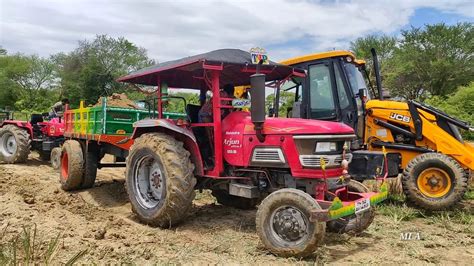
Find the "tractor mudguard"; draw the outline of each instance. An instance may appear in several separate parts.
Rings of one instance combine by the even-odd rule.
[[[0,128],[6,125],[14,125],[20,128],[27,130],[30,135],[30,138],[32,138],[33,134],[33,129],[30,123],[26,121],[14,120],[6,120],[1,122],[0,123]]]
[[[131,138],[135,139],[146,133],[160,132],[168,134],[172,136],[183,143],[185,148],[190,152],[191,159],[195,167],[194,173],[197,175],[204,175],[204,170],[203,163],[198,144],[195,136],[190,130],[177,126],[169,121],[164,119],[143,119],[145,120],[140,120],[134,123],[134,130]]]

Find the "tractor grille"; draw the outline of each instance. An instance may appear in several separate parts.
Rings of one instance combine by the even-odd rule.
[[[266,163],[282,163],[284,164],[286,162],[281,149],[279,148],[255,148],[253,152],[252,158],[252,162],[259,163],[263,162]]]
[[[321,167],[321,159],[322,157],[326,164],[326,167],[333,167],[340,166],[341,163],[343,159],[341,154],[337,155],[301,155],[299,156],[301,165],[304,167],[319,168]],[[345,155],[345,158],[349,163],[352,159],[352,153],[351,155],[350,153]]]

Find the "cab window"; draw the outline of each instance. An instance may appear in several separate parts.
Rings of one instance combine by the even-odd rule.
[[[335,108],[333,92],[331,88],[331,82],[329,65],[325,64],[319,64],[315,65],[311,65],[309,68],[310,96],[310,104],[311,118],[318,119],[330,119],[336,117],[336,110]]]
[[[345,109],[349,107],[350,105],[349,98],[345,89],[341,74],[341,73],[338,66],[335,63],[334,65],[335,75],[336,79],[336,83],[338,95],[339,103],[341,109]]]

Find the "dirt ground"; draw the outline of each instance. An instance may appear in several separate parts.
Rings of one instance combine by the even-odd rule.
[[[374,223],[361,236],[355,237],[327,233],[324,245],[317,250],[312,257],[303,260],[276,257],[264,249],[255,232],[255,211],[245,211],[229,208],[216,204],[214,199],[206,192],[197,194],[193,209],[186,221],[177,227],[169,229],[153,228],[139,223],[131,212],[124,186],[123,168],[99,170],[96,186],[91,189],[72,193],[61,191],[58,181],[58,175],[47,163],[41,162],[35,154],[31,154],[27,163],[18,165],[0,164],[0,233],[0,247],[5,247],[26,228],[37,227],[37,242],[46,242],[60,235],[60,247],[52,260],[55,264],[64,263],[80,251],[86,252],[77,262],[89,264],[124,263],[143,264],[166,263],[221,263],[248,264],[252,263],[303,264],[325,263],[334,264],[404,263],[417,264],[470,264],[474,258],[473,199],[465,200],[459,211],[429,214],[412,209],[397,201],[379,208]],[[401,240],[401,234],[412,233],[412,240]]]

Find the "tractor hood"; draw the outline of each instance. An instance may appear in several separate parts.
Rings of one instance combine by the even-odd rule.
[[[266,118],[263,129],[263,134],[268,135],[277,135],[288,134],[292,135],[311,134],[355,134],[352,128],[342,123],[326,121],[302,119],[298,118]],[[243,131],[244,134],[255,134],[254,126],[251,120],[250,112],[231,112],[223,121],[223,132],[238,131]]]

